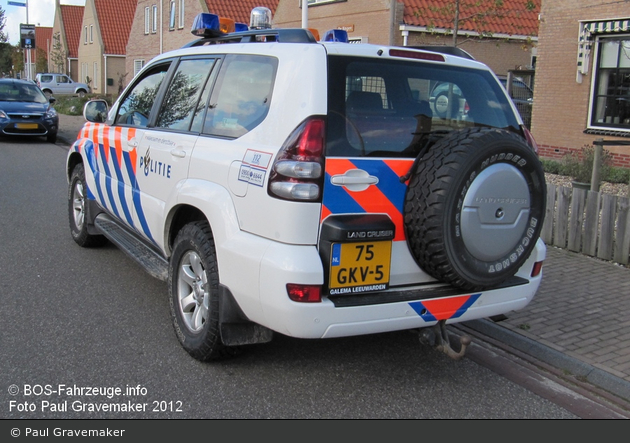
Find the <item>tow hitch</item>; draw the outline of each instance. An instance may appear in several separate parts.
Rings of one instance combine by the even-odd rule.
[[[459,340],[460,344],[460,348],[457,352],[451,347],[449,335],[448,331],[446,329],[446,320],[442,320],[437,323],[433,327],[423,328],[419,331],[419,341],[424,345],[428,345],[444,353],[451,358],[455,360],[460,360],[464,356],[466,349],[471,343],[471,338],[467,335],[462,335]]]

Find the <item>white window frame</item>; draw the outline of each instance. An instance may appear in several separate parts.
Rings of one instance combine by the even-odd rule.
[[[179,13],[178,28],[184,28],[185,20],[185,0],[179,0]]]
[[[85,26],[84,27],[84,44],[85,46],[88,42],[88,29],[87,25]]]
[[[89,26],[89,42],[92,43],[93,43],[93,30],[94,26],[95,25],[91,24]]]
[[[144,66],[145,64],[145,60],[143,59],[134,59],[134,77],[139,73]]]
[[[147,7],[145,7],[145,14],[144,18],[145,22],[144,31],[145,35],[146,35],[150,33],[150,9],[147,5]]]
[[[93,85],[94,89],[98,89],[99,85],[98,78],[99,80],[98,71],[98,62],[94,62],[93,65]]]
[[[157,5],[152,5],[152,20],[151,33],[157,33],[158,17],[158,9]]]
[[[601,79],[599,79],[601,71],[605,69],[624,70],[628,69],[628,61],[625,62],[625,67],[621,64],[620,60],[616,60],[617,68],[610,67],[604,68],[600,66],[600,51],[603,44],[608,41],[622,40],[630,43],[630,34],[624,33],[619,34],[606,34],[598,35],[594,40],[593,47],[595,50],[595,56],[592,61],[592,73],[591,88],[589,100],[589,108],[587,124],[587,130],[604,131],[610,131],[622,133],[626,133],[630,132],[630,123],[627,123],[628,118],[623,121],[619,121],[619,116],[606,116],[604,121],[593,122],[597,114],[603,114],[602,104],[597,102],[597,97],[606,94],[600,93],[595,89],[599,86],[602,88],[600,84]],[[626,51],[621,50],[622,55]]]
[[[176,9],[175,0],[171,0],[169,4],[169,29],[171,30],[175,29],[176,23],[176,19],[175,15],[176,13]]]

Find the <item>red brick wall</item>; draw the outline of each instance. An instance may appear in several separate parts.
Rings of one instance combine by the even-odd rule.
[[[598,0],[553,0],[542,3],[534,94],[534,101],[531,131],[540,148],[541,157],[559,159],[570,150],[576,150],[602,137],[607,140],[628,140],[628,138],[620,138],[590,134],[584,134],[587,123],[594,60],[591,55],[589,72],[582,79],[582,83],[576,82],[579,21],[630,17],[630,2],[602,2]],[[630,166],[630,147],[616,146],[605,146],[613,155],[615,166]]]

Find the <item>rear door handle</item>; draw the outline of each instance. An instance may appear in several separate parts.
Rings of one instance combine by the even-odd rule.
[[[362,191],[368,188],[369,186],[378,184],[379,180],[378,177],[370,175],[368,172],[360,169],[351,169],[342,174],[335,175],[331,179],[331,184],[338,186],[343,186],[352,191]]]

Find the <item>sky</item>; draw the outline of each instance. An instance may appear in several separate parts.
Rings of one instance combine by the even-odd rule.
[[[10,0],[16,2],[28,4],[28,7],[24,7],[8,5],[8,0],[0,0],[0,6],[5,12],[6,21],[4,31],[9,36],[9,42],[13,45],[19,43],[20,37],[19,32],[20,28],[20,24],[27,24],[27,9],[28,11],[28,24],[32,24],[43,27],[52,27],[54,23],[55,5],[55,0]],[[85,6],[85,0],[60,0],[61,4]]]

